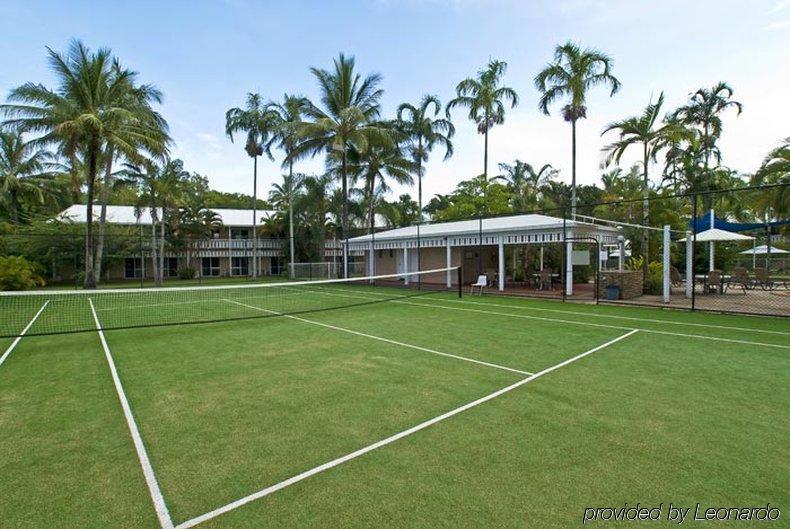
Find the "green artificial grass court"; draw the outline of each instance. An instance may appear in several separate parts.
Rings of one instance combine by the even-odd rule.
[[[212,310],[244,318],[290,311],[296,316],[105,331],[106,338],[157,481],[175,526],[455,409],[616,339],[633,329],[641,330],[500,396],[388,444],[199,523],[195,527],[580,527],[585,507],[670,503],[692,506],[790,505],[790,320],[758,318],[491,297],[458,296],[440,292],[403,298],[401,289],[361,286],[323,286],[268,295],[246,291],[139,309],[123,298],[94,304],[103,325],[150,317],[200,316]],[[23,337],[0,367],[0,518],[9,527],[160,527],[97,332]],[[31,333],[63,323],[93,324],[87,304],[66,315],[53,301],[30,328]],[[717,527],[749,527],[749,522],[716,522]],[[683,527],[708,527],[711,522],[685,522]],[[1,338],[0,355],[13,339]]]

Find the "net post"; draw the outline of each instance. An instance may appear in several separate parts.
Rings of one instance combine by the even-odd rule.
[[[462,298],[462,267],[458,266],[456,270],[457,272],[458,295],[458,299]]]

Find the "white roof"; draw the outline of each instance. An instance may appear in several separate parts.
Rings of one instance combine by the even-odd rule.
[[[539,214],[526,214],[482,219],[482,229],[483,234],[507,232],[538,231],[563,228],[563,219]],[[430,237],[453,236],[469,234],[474,235],[481,231],[481,225],[478,219],[438,223],[431,223],[419,225],[420,237]],[[373,237],[376,241],[385,240],[400,240],[415,239],[417,235],[417,226],[409,226],[376,233]],[[618,229],[614,228],[569,220],[564,222],[567,228],[572,228],[584,226],[600,232],[617,233]],[[356,243],[370,241],[372,235],[365,235],[349,239],[349,243]]]
[[[767,245],[761,245],[751,249],[740,252],[741,254],[752,255],[761,255],[768,254],[768,249]],[[772,246],[770,250],[770,254],[788,254],[789,252],[780,248]]]
[[[717,228],[712,228],[696,234],[696,242],[734,241],[742,241],[755,239],[753,237],[744,235],[737,233],[724,230]],[[686,238],[680,240],[680,242],[685,242]],[[693,236],[691,239],[694,240]]]
[[[139,219],[135,214],[135,208],[131,206],[125,206],[107,205],[107,218],[109,223],[127,225],[151,225],[151,219],[150,210],[147,208],[142,211]],[[251,227],[253,223],[253,213],[251,209],[209,208],[218,214],[222,220],[223,225],[235,227]],[[87,206],[83,204],[74,204],[56,216],[58,220],[79,223],[86,223]],[[274,212],[265,210],[258,210],[258,225],[262,219],[274,214]],[[101,205],[93,205],[93,218],[98,220],[101,210]]]

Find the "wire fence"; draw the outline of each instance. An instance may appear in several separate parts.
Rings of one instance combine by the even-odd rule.
[[[790,312],[790,186],[786,185],[673,194],[652,192],[648,199],[611,196],[597,203],[579,204],[574,213],[568,204],[499,215],[480,215],[393,229],[353,227],[345,237],[323,229],[309,229],[293,241],[294,257],[288,237],[233,237],[231,228],[202,237],[188,238],[153,233],[149,226],[108,226],[102,243],[95,243],[97,281],[104,286],[150,286],[158,282],[185,285],[216,281],[252,281],[274,277],[311,279],[399,274],[427,269],[461,267],[460,277],[418,275],[416,288],[447,287],[457,283],[466,288],[484,283],[477,291],[494,294],[625,305],[646,305],[681,309],[789,316]],[[48,285],[81,287],[85,277],[85,226],[61,225],[44,230],[22,229],[0,236],[0,255],[19,255],[36,263]]]

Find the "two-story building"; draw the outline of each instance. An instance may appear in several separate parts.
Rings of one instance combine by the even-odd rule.
[[[188,266],[195,269],[201,277],[249,276],[252,271],[253,248],[257,246],[256,253],[258,257],[258,274],[263,275],[279,274],[287,270],[288,240],[260,237],[261,220],[274,213],[270,211],[257,210],[259,235],[256,246],[253,239],[253,210],[246,209],[210,208],[217,215],[223,224],[207,238],[188,242],[177,248],[165,245],[164,277],[177,277],[181,268]],[[126,244],[125,248],[138,248],[139,251],[124,250],[128,255],[106,259],[102,279],[109,280],[152,278],[153,274],[149,244],[152,220],[150,210],[145,209],[137,215],[133,206],[112,206],[107,206],[107,220],[108,224],[139,228],[139,243]],[[60,222],[85,223],[87,210],[86,205],[73,205],[56,216]],[[325,260],[332,260],[335,254],[339,254],[339,243],[326,242]],[[99,217],[101,206],[95,205],[93,211],[95,222]],[[63,270],[59,274],[63,280],[74,270]]]

